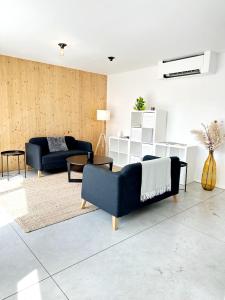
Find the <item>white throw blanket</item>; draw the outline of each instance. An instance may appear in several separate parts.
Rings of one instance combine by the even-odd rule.
[[[167,191],[171,191],[171,159],[169,158],[161,158],[157,159],[140,162],[142,163],[142,174],[141,197],[141,201],[143,202],[156,196],[164,193]]]

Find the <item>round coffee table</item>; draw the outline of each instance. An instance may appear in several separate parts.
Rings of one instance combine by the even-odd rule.
[[[82,179],[72,179],[71,176],[71,166],[80,167],[78,168],[82,171],[84,167],[86,164],[101,165],[109,165],[109,168],[112,172],[113,163],[113,159],[109,157],[105,156],[94,156],[93,161],[89,160],[87,155],[78,155],[76,156],[71,156],[66,159],[67,163],[68,175],[68,181],[71,182],[82,182]]]
[[[6,157],[7,161],[7,178],[9,181],[9,167],[8,160],[9,156],[17,157],[18,168],[18,172],[20,175],[20,162],[19,158],[22,154],[24,157],[24,161],[25,179],[26,177],[26,166],[25,151],[21,150],[9,150],[7,151],[2,151],[1,154],[1,158],[2,174],[2,178],[3,176],[3,157]]]

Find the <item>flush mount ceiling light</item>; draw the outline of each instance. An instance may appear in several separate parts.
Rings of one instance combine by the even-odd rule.
[[[60,56],[64,56],[64,48],[68,45],[65,43],[59,43],[58,45],[60,48]]]
[[[113,61],[115,58],[116,57],[110,56],[108,57],[109,61]]]

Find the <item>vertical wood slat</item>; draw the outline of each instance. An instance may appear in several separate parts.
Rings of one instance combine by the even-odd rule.
[[[12,149],[24,149],[24,144],[32,137],[38,136],[71,135],[79,139],[83,139],[92,142],[95,148],[99,136],[102,130],[102,123],[96,120],[96,109],[106,109],[107,78],[106,75],[97,74],[68,68],[51,65],[0,55],[0,114],[1,118],[0,135],[0,151]],[[10,159],[10,169],[16,169],[17,165],[15,159]]]

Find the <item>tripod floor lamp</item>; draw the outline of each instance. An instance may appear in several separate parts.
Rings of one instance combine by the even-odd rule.
[[[103,128],[101,133],[99,137],[95,152],[95,155],[100,147],[102,153],[106,147],[106,142],[105,127],[106,121],[109,121],[110,119],[110,111],[108,110],[97,110],[97,119],[98,121],[102,121],[102,128]]]

